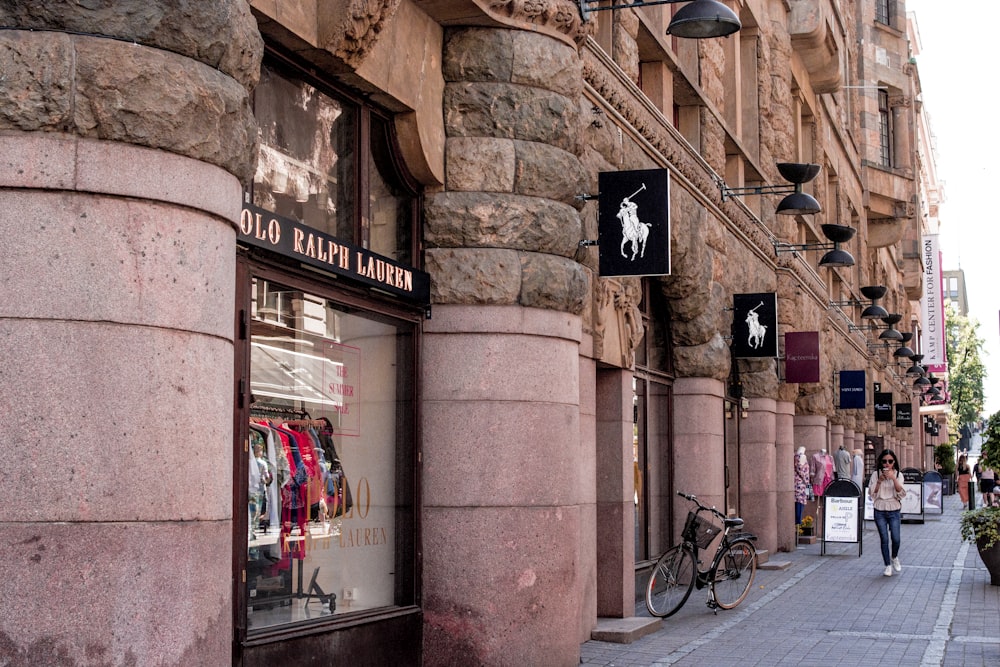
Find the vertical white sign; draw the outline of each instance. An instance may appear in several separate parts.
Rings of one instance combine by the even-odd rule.
[[[921,257],[923,268],[923,296],[921,300],[922,322],[921,338],[922,342],[921,351],[924,356],[922,362],[932,372],[943,373],[947,370],[946,359],[944,310],[943,303],[941,263],[939,245],[939,237],[935,234],[922,237]]]

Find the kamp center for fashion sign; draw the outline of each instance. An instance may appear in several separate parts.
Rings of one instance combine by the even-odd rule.
[[[426,272],[400,264],[394,260],[338,239],[293,220],[279,216],[259,207],[244,203],[239,226],[239,242],[273,251],[326,271],[358,281],[369,286],[418,304],[428,304],[430,300],[430,278]]]

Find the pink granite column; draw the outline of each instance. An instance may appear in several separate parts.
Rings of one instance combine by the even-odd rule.
[[[629,617],[635,614],[635,579],[634,480],[632,442],[633,424],[633,396],[631,371],[616,369],[607,369],[597,373],[597,395],[601,397],[597,407],[597,527],[597,614],[602,617]]]
[[[777,533],[777,551],[795,551],[797,540],[795,521],[794,478],[794,403],[789,401],[776,401],[775,409],[775,486]]]
[[[229,665],[233,638],[232,569],[235,229],[241,206],[241,182],[251,176],[256,132],[246,92],[258,75],[262,46],[253,17],[244,2],[168,3],[128,0],[111,3],[37,2],[0,5],[0,24],[11,29],[0,32],[0,236],[2,240],[0,331],[5,356],[0,374],[0,410],[5,418],[3,478],[0,489],[0,653],[17,664]]]
[[[675,489],[697,495],[702,502],[710,506],[725,507],[724,469],[725,461],[724,404],[725,388],[723,382],[709,378],[678,378],[673,385],[674,416],[673,421],[674,458],[673,485]],[[679,499],[674,504],[674,522],[677,534],[672,537],[677,541],[690,505]]]
[[[424,551],[425,660],[432,664],[571,664],[579,660],[581,581],[577,567],[581,560],[581,507],[592,495],[593,452],[581,438],[579,416],[580,318],[560,312],[509,306],[473,306],[439,305],[424,326],[422,362],[429,372],[423,375],[423,541],[435,547]],[[621,437],[611,445],[620,456]]]
[[[747,529],[758,537],[758,548],[772,553],[777,550],[776,457],[776,402],[771,398],[756,397],[749,399],[748,417],[742,420],[740,450],[740,505],[742,517],[745,521]]]

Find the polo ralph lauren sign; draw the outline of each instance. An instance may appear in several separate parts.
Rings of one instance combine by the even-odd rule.
[[[599,174],[598,238],[599,254],[599,271],[601,276],[625,276],[670,275],[670,257],[669,171],[662,169],[617,172],[603,172]]]
[[[889,422],[893,421],[893,406],[892,393],[888,392],[874,392],[874,421],[879,422]]]
[[[749,294],[734,294],[734,310],[732,351],[736,358],[773,358],[778,356],[777,317],[777,304],[776,293],[753,293]]]
[[[394,260],[330,236],[293,220],[281,217],[264,209],[245,203],[241,214],[238,242],[277,252],[307,264],[344,277],[353,279],[374,288],[418,304],[428,304],[430,300],[430,279],[426,272],[400,264]]]

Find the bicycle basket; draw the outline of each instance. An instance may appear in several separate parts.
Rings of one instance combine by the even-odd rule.
[[[707,548],[722,530],[722,528],[703,518],[695,512],[689,512],[685,524],[683,532],[683,538],[687,541],[694,542],[700,548]]]

